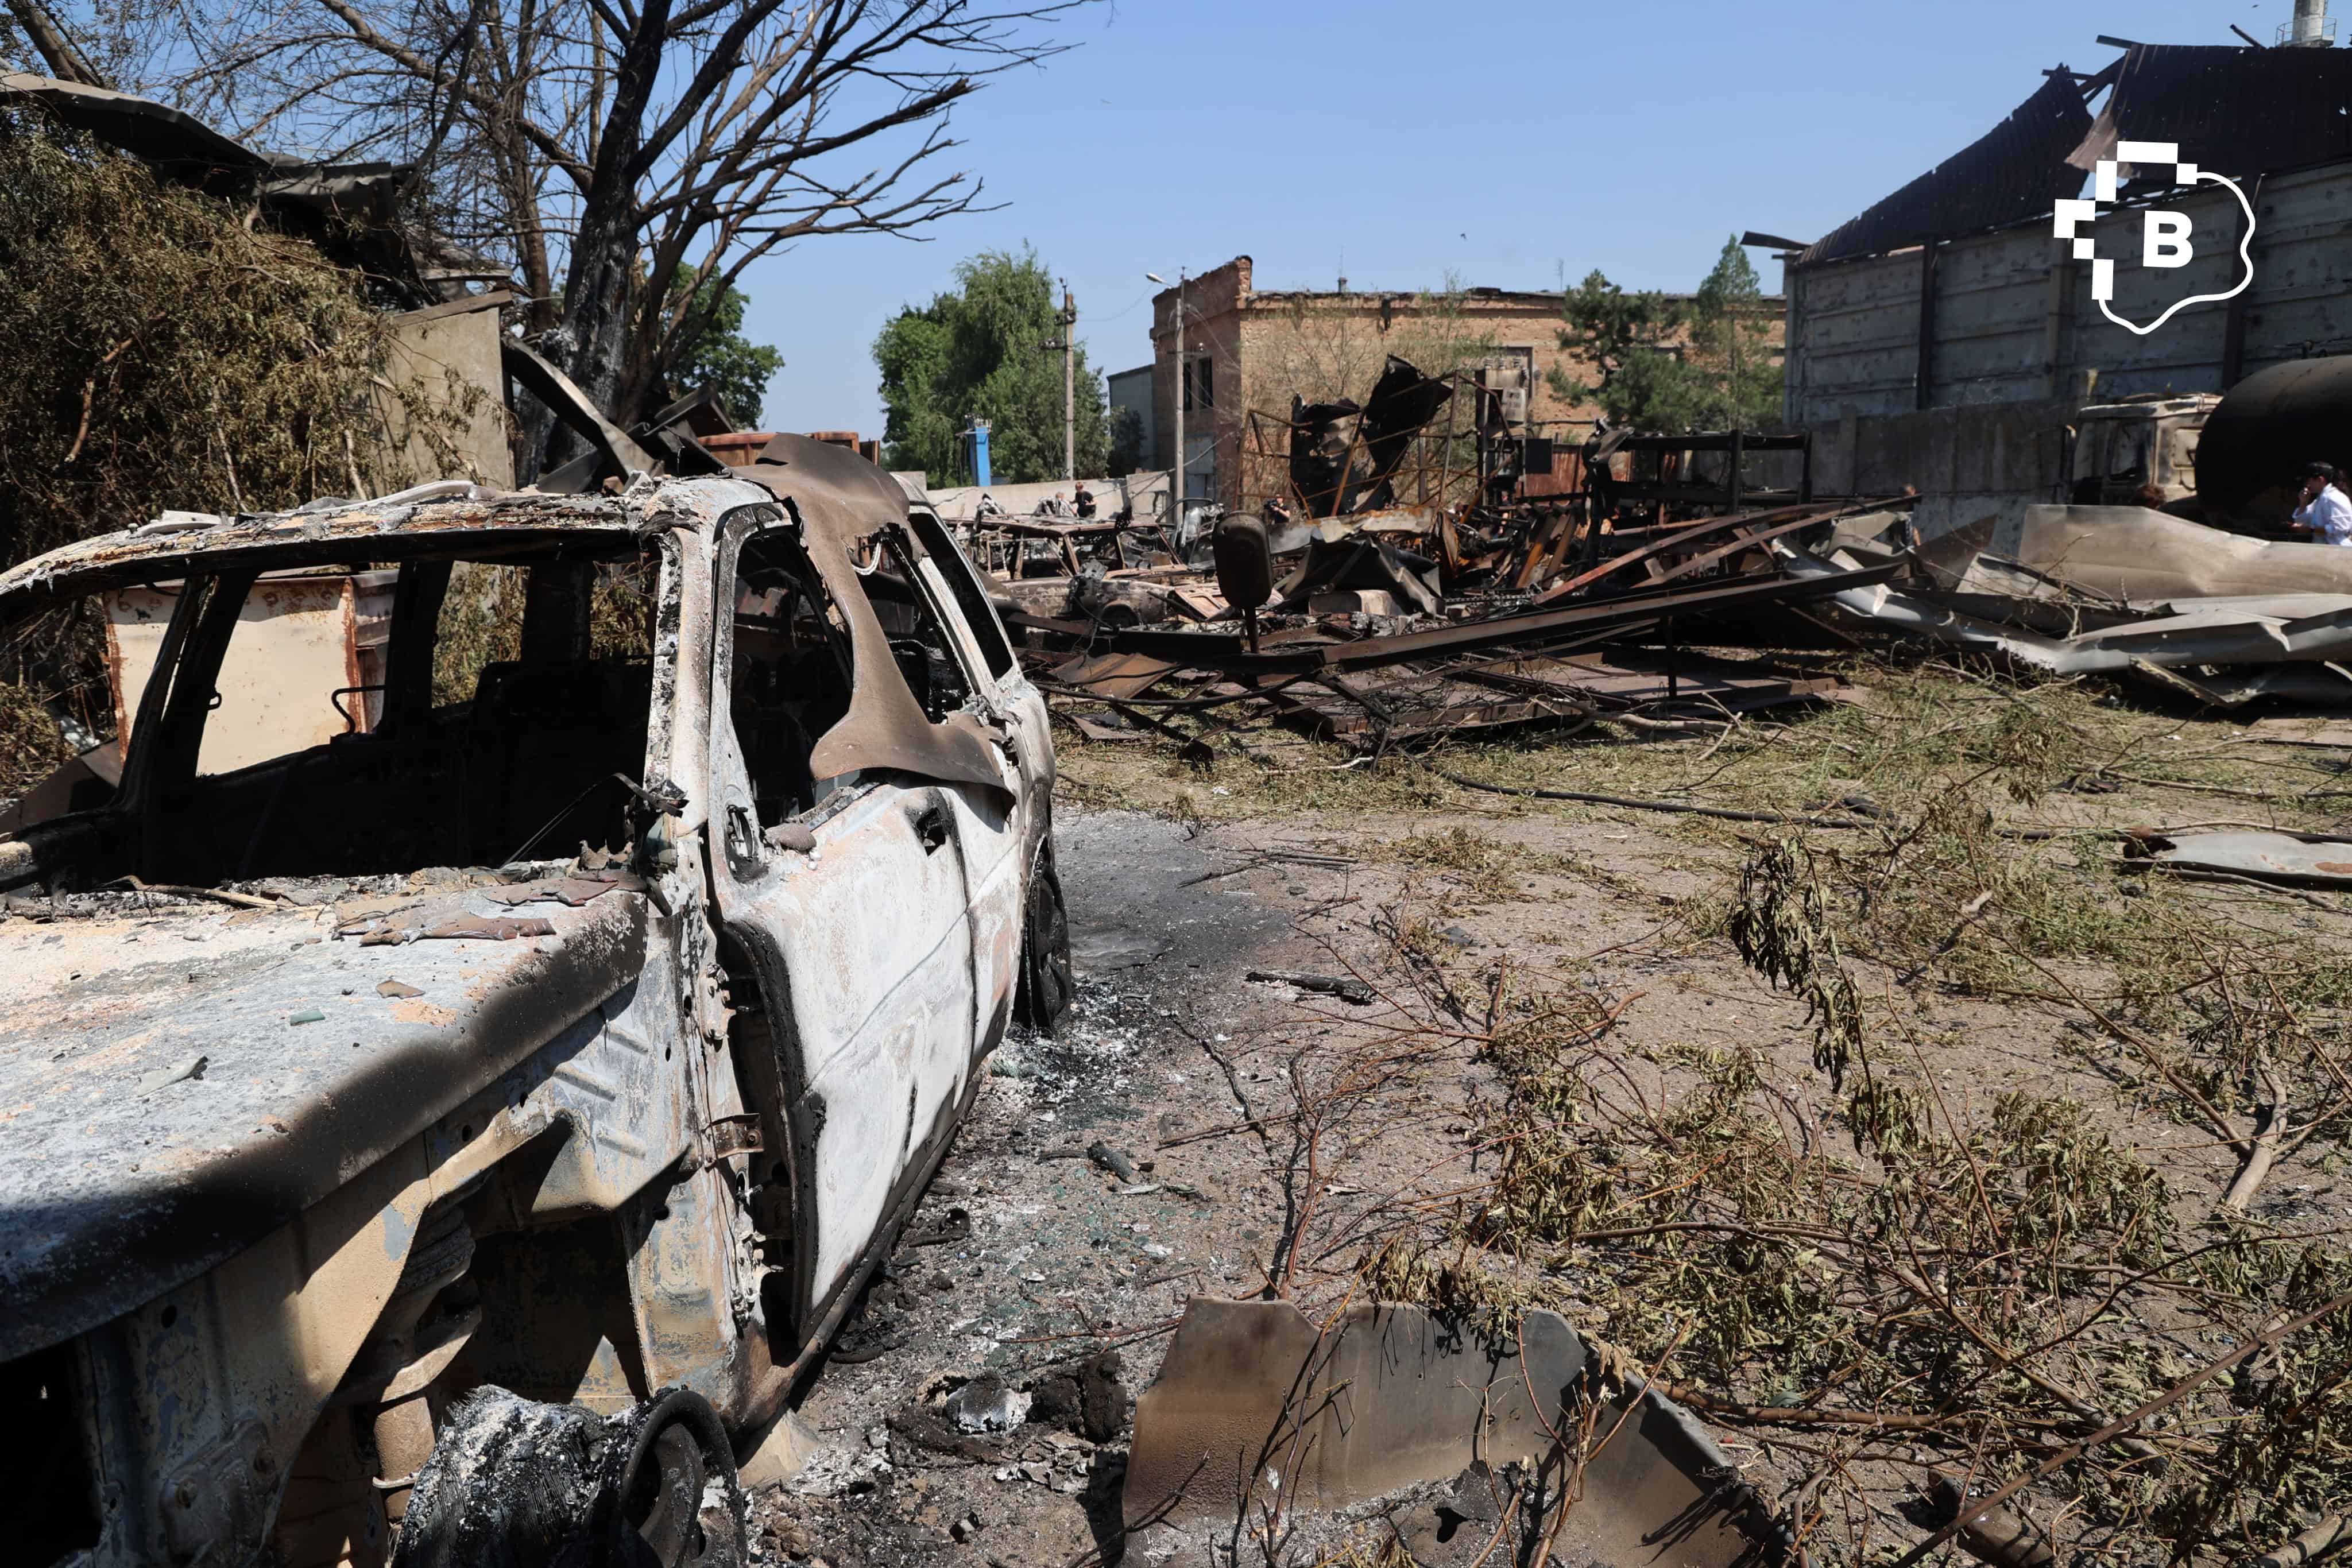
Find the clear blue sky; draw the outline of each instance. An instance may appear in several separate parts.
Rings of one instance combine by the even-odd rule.
[[[1150,360],[1148,271],[1204,270],[1247,253],[1259,287],[1329,287],[1343,271],[1356,288],[1433,288],[1453,274],[1463,285],[1545,289],[1598,268],[1626,286],[1687,289],[1706,271],[1727,235],[1752,228],[1810,241],[1975,139],[2040,85],[2046,67],[2096,70],[2116,57],[2099,33],[2153,42],[2227,44],[2231,22],[2268,42],[2292,0],[2208,4],[1991,0],[1950,4],[1562,4],[1558,0],[1356,0],[1345,5],[1277,5],[1266,0],[1119,0],[1082,13],[1064,31],[1079,47],[1036,69],[999,78],[956,110],[957,165],[982,174],[996,212],[947,221],[928,244],[866,236],[819,239],[750,270],[747,331],[787,356],[765,403],[767,428],[881,430],[870,341],[889,315],[943,288],[961,257],[1029,242],[1077,294],[1080,338],[1098,371],[1120,371]],[[1779,288],[1778,266],[1754,252],[1768,288]]]

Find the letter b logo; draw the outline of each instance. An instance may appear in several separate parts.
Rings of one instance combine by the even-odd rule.
[[[2143,266],[2151,268],[2177,268],[2188,265],[2193,257],[2193,249],[2189,241],[2191,223],[2188,215],[2175,212],[2150,210],[2144,214]]]

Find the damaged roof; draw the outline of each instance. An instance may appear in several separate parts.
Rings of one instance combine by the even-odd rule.
[[[323,162],[247,146],[183,110],[137,95],[26,73],[0,71],[0,101],[34,104],[63,124],[144,163],[161,179],[226,199],[253,202],[270,228],[307,240],[335,262],[362,271],[392,302],[415,307],[463,298],[467,281],[508,281],[510,268],[470,252],[403,214],[402,200],[419,177],[414,163]]]
[[[168,178],[205,188],[217,188],[225,174],[247,184],[273,166],[270,159],[219,132],[180,110],[131,94],[20,72],[0,71],[0,99],[37,102],[60,121],[146,163]]]
[[[2066,161],[2092,127],[2092,119],[2071,75],[2055,75],[1985,136],[1817,241],[1799,256],[1800,265],[1880,252],[2022,221],[2051,210],[2055,200],[2079,190],[2084,176]]]
[[[2352,54],[2331,48],[2133,45],[2126,55],[2107,103],[2069,161],[2075,171],[2088,172],[2099,159],[2111,157],[2119,140],[2174,142],[2198,166],[2244,181],[2269,171],[2352,157]]]
[[[1990,132],[1801,251],[1799,266],[1875,254],[2033,220],[2080,191],[2084,174],[2125,140],[2177,143],[2189,162],[2242,182],[2269,172],[2352,157],[2352,52],[2331,49],[2132,44],[2120,62],[2086,80],[2062,68]],[[2095,120],[2085,105],[2086,93],[2111,86],[2106,101]]]

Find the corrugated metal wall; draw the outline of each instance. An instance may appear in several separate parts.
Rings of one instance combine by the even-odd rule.
[[[2259,218],[2252,247],[2254,284],[2238,302],[2192,305],[2145,337],[2106,320],[2089,296],[2090,267],[2074,261],[2044,220],[1934,247],[1788,269],[1787,413],[1791,423],[2064,396],[2080,371],[2096,369],[2100,398],[2147,392],[2224,392],[2230,378],[2307,353],[2352,351],[2352,162],[2265,177],[2252,194]],[[2207,185],[2154,204],[2190,215],[2196,257],[2186,269],[2158,272],[2139,266],[2144,209],[2109,210],[2095,225],[2099,254],[2118,258],[2116,313],[2144,324],[2183,294],[2218,293],[2235,280],[2242,211],[2229,191]],[[1923,283],[1932,287],[1933,320],[1921,323]],[[1928,377],[1924,401],[1918,383],[1924,338]],[[2233,309],[2240,347],[2231,353]]]

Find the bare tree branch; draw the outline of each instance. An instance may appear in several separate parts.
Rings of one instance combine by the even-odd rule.
[[[862,232],[919,237],[932,224],[982,208],[980,179],[946,164],[951,109],[995,77],[1064,51],[1053,30],[1088,0],[157,0],[177,21],[159,56],[173,100],[319,156],[386,158],[417,163],[427,218],[442,234],[514,267],[530,296],[528,329],[623,424],[662,387],[749,267],[808,237]]]

